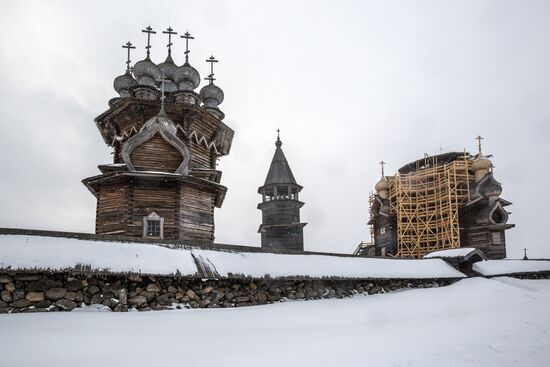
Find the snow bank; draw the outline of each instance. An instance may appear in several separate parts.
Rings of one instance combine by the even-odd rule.
[[[478,262],[473,265],[473,270],[487,276],[499,275],[519,273],[525,273],[549,271],[550,273],[550,261],[542,260],[490,260],[486,261]]]
[[[131,272],[150,274],[171,274],[179,272],[188,276],[197,273],[197,268],[189,251],[176,251],[164,247],[133,243],[125,243],[79,240],[67,238],[14,235],[0,235],[0,268],[23,269],[46,269],[59,270],[89,265],[93,271]]]
[[[459,257],[463,257],[477,250],[474,248],[455,248],[457,249],[452,249],[436,251],[429,253],[425,255],[424,256],[425,259],[430,258],[442,258]]]
[[[0,235],[0,268],[23,269],[44,269],[59,270],[84,266],[93,271],[103,271],[119,273],[127,272],[160,275],[170,275],[178,272],[183,276],[217,277],[238,276],[259,278],[268,277],[307,277],[320,278],[327,277],[350,278],[415,278],[419,279],[440,278],[461,278],[466,276],[440,259],[418,260],[400,260],[314,255],[288,255],[265,253],[250,253],[193,249],[171,249],[160,246],[141,243],[126,243],[83,240],[64,238],[17,235]]]
[[[217,273],[222,276],[240,274],[253,277],[263,277],[268,276],[275,277],[296,276],[319,277],[361,278],[454,278],[465,277],[459,272],[442,260],[437,259],[423,260],[401,260],[313,255],[287,255],[263,253],[234,253],[203,250],[193,250],[193,254],[198,258],[207,259],[214,265]]]

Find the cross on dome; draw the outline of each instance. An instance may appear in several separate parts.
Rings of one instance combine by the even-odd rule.
[[[189,43],[189,40],[193,40],[194,38],[194,36],[193,38],[187,30],[186,33],[184,35],[180,35],[180,37],[186,39],[186,45],[185,58],[185,62],[188,63],[188,56],[189,52],[190,52],[188,47]]]
[[[173,35],[177,35],[177,32],[174,32],[172,28],[169,26],[166,31],[161,32],[164,34],[168,34],[168,41],[169,41],[167,46],[168,48],[168,53],[171,54],[171,47],[173,44],[171,41],[171,36]]]
[[[129,72],[130,72],[130,64],[131,62],[130,57],[130,53],[131,49],[135,49],[136,47],[132,45],[133,44],[129,41],[124,45],[121,47],[127,49],[127,62],[126,60],[127,67],[126,71]]]
[[[381,172],[383,178],[384,176],[384,165],[387,163],[383,161],[383,160],[379,162],[379,163],[381,167]]]
[[[220,60],[216,60],[212,54],[209,59],[206,60],[206,62],[210,63],[210,64],[211,71],[207,78],[204,79],[210,81],[210,84],[213,84],[213,81],[217,79],[214,78],[214,74],[213,67],[214,63],[220,62],[218,61]]]
[[[165,82],[169,81],[167,79],[166,81],[164,74],[163,74],[159,80],[161,83],[161,98],[160,96],[161,104],[161,112],[164,112],[164,102],[166,97],[165,96]]]
[[[151,49],[150,42],[150,38],[151,34],[156,34],[156,31],[153,31],[151,27],[149,26],[144,30],[142,30],[143,33],[147,33],[147,44],[146,48],[147,52],[147,58],[149,58],[150,54],[150,47]]]
[[[480,158],[482,155],[482,145],[481,140],[485,139],[479,135],[477,135],[479,136],[475,139],[478,140],[478,146]]]
[[[282,145],[282,143],[280,139],[280,131],[279,129],[275,130],[277,131],[277,139],[275,144],[277,148],[280,148]]]

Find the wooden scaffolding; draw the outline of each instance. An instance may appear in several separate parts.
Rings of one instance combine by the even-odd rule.
[[[397,226],[397,251],[396,256],[418,258],[431,251],[456,248],[460,247],[459,205],[468,200],[470,183],[474,178],[471,171],[472,160],[469,155],[465,154],[463,159],[459,159],[447,164],[438,164],[436,157],[427,157],[422,167],[418,166],[415,171],[404,174],[399,174],[388,178],[390,186],[389,195],[391,210],[396,214]]]

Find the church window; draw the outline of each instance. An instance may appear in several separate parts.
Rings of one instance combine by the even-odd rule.
[[[144,226],[143,237],[158,238],[163,238],[163,232],[164,218],[161,217],[154,212],[144,218]]]
[[[160,237],[160,220],[154,220],[150,219],[148,220],[147,221],[147,236],[150,237]]]
[[[506,217],[502,208],[496,208],[498,209],[494,210],[491,216],[493,222],[498,224],[507,222],[506,221]]]

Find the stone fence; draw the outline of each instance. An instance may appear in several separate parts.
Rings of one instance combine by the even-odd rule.
[[[180,308],[218,308],[247,306],[265,304],[287,300],[303,300],[329,298],[343,298],[358,294],[371,294],[386,293],[404,288],[425,288],[449,285],[459,279],[361,279],[353,280],[333,279],[329,280],[317,279],[195,279],[164,276],[160,277],[133,275],[105,275],[63,272],[48,272],[32,271],[18,272],[2,271],[0,275],[0,313],[9,313],[51,311],[69,311],[84,305],[104,305],[114,311],[127,311],[132,308],[141,311]]]
[[[141,311],[180,308],[222,308],[265,304],[282,301],[348,297],[357,294],[380,294],[406,288],[424,288],[446,286],[461,279],[465,276],[440,259],[416,260],[362,258],[337,254],[281,254],[260,252],[256,249],[223,245],[198,246],[194,243],[151,243],[131,242],[127,239],[98,237],[94,235],[8,229],[0,230],[0,313],[52,311],[70,311],[78,307],[97,305],[116,311],[136,310]],[[550,270],[527,273],[517,272],[513,276],[533,279],[550,278]],[[41,269],[35,268],[37,264],[43,264]],[[547,270],[547,265],[536,268]]]

